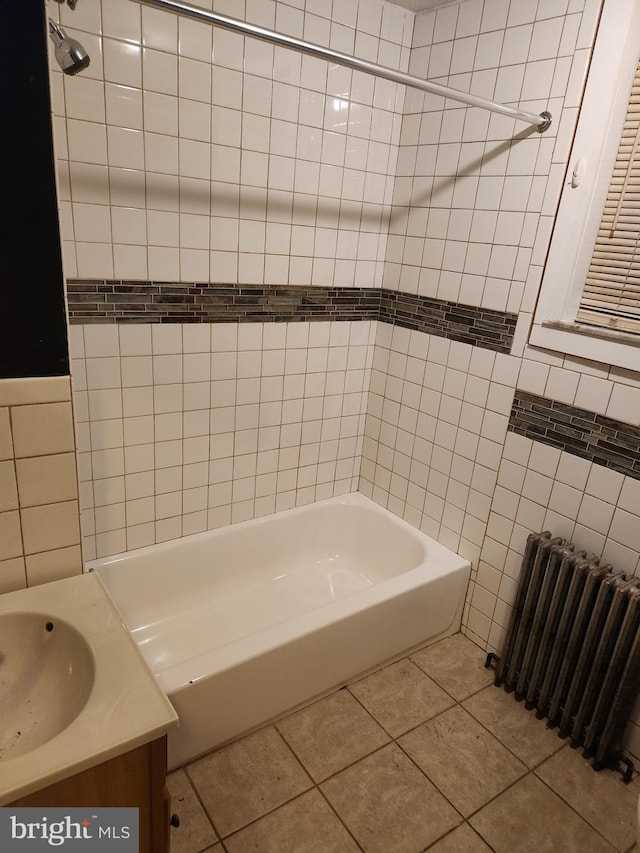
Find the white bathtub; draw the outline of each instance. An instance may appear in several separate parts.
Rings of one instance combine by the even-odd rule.
[[[355,493],[244,523],[91,562],[87,569],[97,570],[151,668],[179,714],[180,725],[169,734],[169,765],[177,766],[413,648],[458,630],[471,564],[362,495]]]

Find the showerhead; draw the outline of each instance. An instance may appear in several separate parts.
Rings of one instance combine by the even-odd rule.
[[[90,64],[90,57],[80,43],[75,39],[68,36],[62,28],[49,19],[49,34],[55,46],[55,57],[63,72],[69,75],[74,75],[83,70]]]

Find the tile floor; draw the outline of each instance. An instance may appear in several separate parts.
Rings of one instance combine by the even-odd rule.
[[[574,750],[508,694],[492,685],[492,672],[483,668],[484,652],[459,633],[384,668],[287,717],[170,774],[168,782],[181,827],[171,830],[171,853],[247,853],[252,850],[267,853],[419,853],[428,849],[432,853],[545,853],[599,853],[635,850],[635,809],[640,787],[639,778],[626,787],[613,771],[594,772],[579,751]]]

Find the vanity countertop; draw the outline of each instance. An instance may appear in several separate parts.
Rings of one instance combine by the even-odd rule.
[[[97,574],[91,573],[0,595],[0,627],[5,614],[11,615],[14,625],[19,614],[39,614],[53,626],[59,620],[79,633],[88,645],[93,662],[91,685],[86,703],[75,718],[59,733],[29,751],[14,755],[10,751],[0,762],[0,806],[115,757],[164,735],[177,721],[176,712],[156,681]],[[6,679],[1,668],[13,666],[9,655],[4,656],[0,647],[0,689]],[[29,675],[30,661],[22,659],[21,670]],[[21,652],[13,650],[12,655],[19,656]]]

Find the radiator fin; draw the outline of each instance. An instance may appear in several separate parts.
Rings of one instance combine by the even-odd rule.
[[[536,708],[538,717],[547,717],[549,726],[558,726],[560,736],[570,736],[573,745],[585,747],[597,767],[617,761],[622,755],[621,741],[627,720],[638,691],[640,676],[640,579],[630,578],[609,566],[601,566],[596,558],[588,559],[585,552],[576,552],[572,544],[545,532],[528,536],[517,592],[503,649],[496,667],[496,683],[514,691],[517,699],[525,699],[529,708]]]

